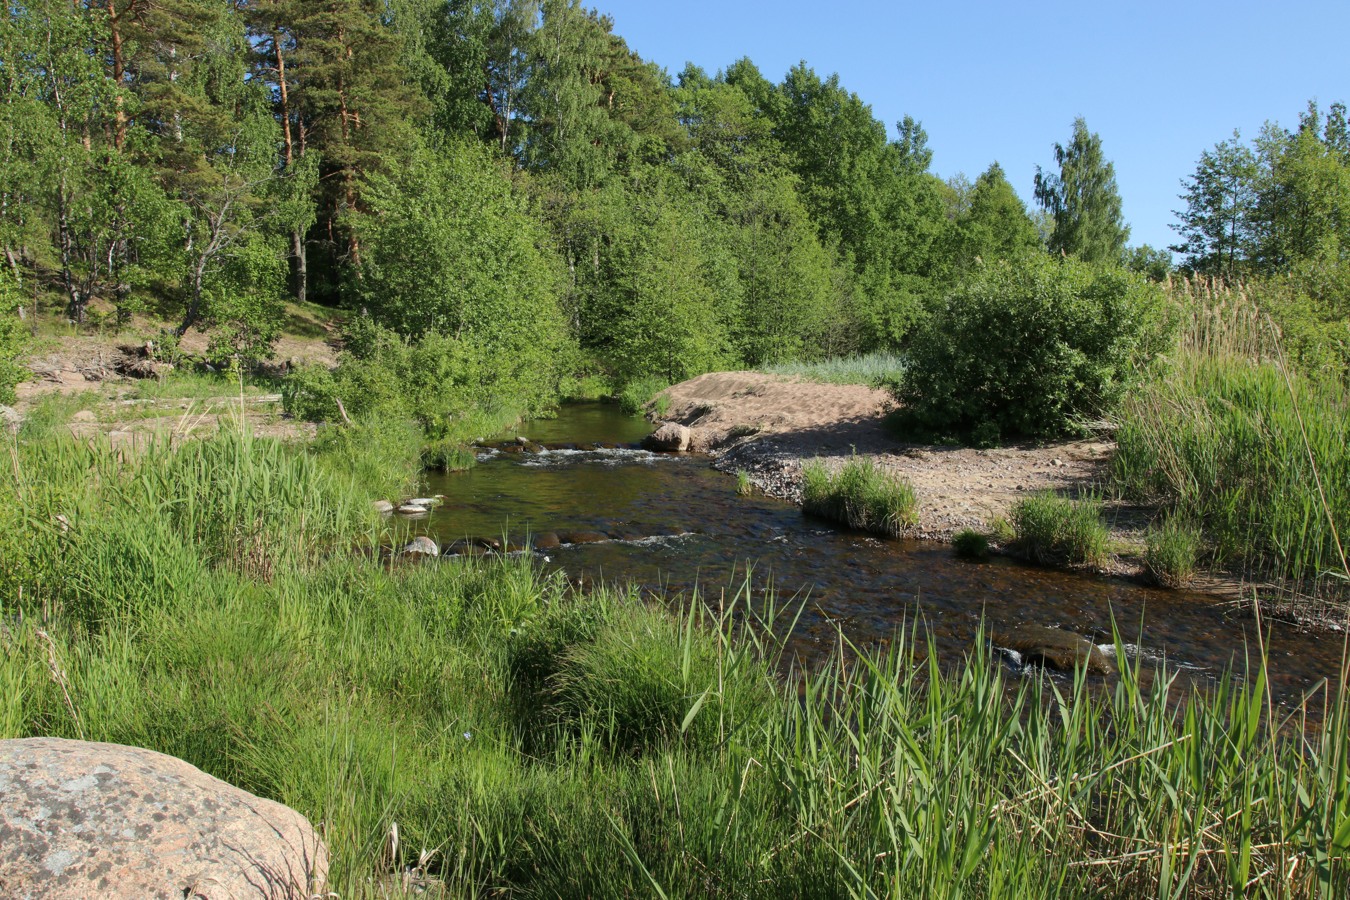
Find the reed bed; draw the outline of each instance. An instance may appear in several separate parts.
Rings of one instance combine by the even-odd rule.
[[[400,896],[782,897],[981,896],[1344,896],[1350,885],[1350,710],[1345,690],[1321,686],[1296,709],[1272,709],[1259,661],[1205,693],[1182,695],[1165,673],[1137,672],[1121,651],[1122,675],[1112,683],[1007,673],[977,639],[963,668],[951,673],[906,629],[881,651],[841,645],[831,661],[805,672],[781,654],[792,621],[750,591],[659,608],[624,590],[577,591],[523,559],[387,565],[347,544],[376,538],[357,511],[364,499],[299,450],[244,436],[222,436],[126,461],[103,445],[7,448],[12,477],[1,482],[0,737],[48,734],[133,744],[173,754],[241,787],[291,805],[323,825],[334,856],[331,889],[344,898]],[[276,513],[286,525],[266,525],[271,565],[260,571],[247,549],[261,515]],[[122,602],[98,607],[87,598],[117,595]]]
[[[1340,381],[1306,378],[1291,369],[1282,352],[1279,331],[1242,290],[1209,283],[1188,284],[1175,296],[1182,324],[1172,356],[1123,406],[1112,475],[1117,488],[1128,498],[1162,505],[1170,515],[1201,525],[1215,565],[1237,569],[1252,578],[1286,583],[1313,597],[1345,596],[1337,534],[1346,532],[1350,522],[1350,401]]]

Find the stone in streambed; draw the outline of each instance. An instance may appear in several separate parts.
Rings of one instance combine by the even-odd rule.
[[[609,536],[600,532],[590,531],[573,531],[567,532],[559,533],[558,537],[562,544],[582,544],[603,542],[610,540]]]
[[[534,537],[533,542],[533,548],[537,551],[541,551],[554,550],[561,546],[561,541],[557,533],[551,532],[544,532]]]
[[[386,500],[374,500],[371,504],[374,511],[382,515],[389,515],[393,513],[395,508],[393,504]]]
[[[418,536],[402,548],[401,554],[407,556],[438,556],[440,551],[436,542],[428,536]]]
[[[1060,629],[1034,625],[1021,625],[993,635],[992,640],[996,646],[1016,651],[1027,663],[1034,662],[1062,671],[1072,672],[1080,664],[1085,666],[1088,672],[1096,674],[1112,674],[1115,670],[1113,661],[1088,639],[1080,635]]]
[[[0,740],[0,896],[68,900],[88,898],[159,898],[300,900],[323,894],[328,865],[328,850],[305,817],[286,806],[253,795],[217,779],[179,759],[141,748],[49,738]]]
[[[665,422],[643,441],[642,445],[645,449],[663,452],[683,452],[689,450],[691,443],[691,433],[688,427],[672,422]]]

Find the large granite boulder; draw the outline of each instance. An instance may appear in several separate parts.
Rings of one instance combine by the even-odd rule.
[[[245,898],[303,900],[322,892],[328,869],[327,848],[304,816],[278,803],[256,797],[215,778],[176,758],[141,748],[49,738],[0,740],[0,896],[17,900],[85,900],[89,898],[161,898],[177,900],[241,900]]]
[[[649,450],[667,452],[682,452],[690,449],[692,436],[689,428],[674,422],[664,422],[642,442],[643,447]]]

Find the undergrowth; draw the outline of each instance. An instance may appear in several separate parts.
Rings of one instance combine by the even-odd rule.
[[[333,856],[330,889],[343,897],[389,896],[410,869],[409,896],[827,897],[926,896],[1343,896],[1350,887],[1350,718],[1345,692],[1325,687],[1272,722],[1262,671],[1217,680],[1211,692],[1182,696],[1166,673],[1144,679],[1126,656],[1114,687],[1025,676],[1010,683],[978,639],[964,668],[951,675],[903,629],[880,651],[849,646],[813,671],[784,670],[781,646],[792,624],[749,592],[653,607],[628,590],[578,591],[524,559],[391,566],[360,550],[380,541],[357,481],[302,449],[227,432],[129,459],[104,445],[10,443],[0,502],[0,738],[49,735],[132,744],[172,754],[245,789],[290,805],[323,826]],[[394,826],[401,837],[394,860],[381,852]]]

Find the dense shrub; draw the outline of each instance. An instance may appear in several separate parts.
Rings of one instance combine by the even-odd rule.
[[[523,415],[545,412],[556,402],[557,363],[545,363],[545,371],[522,372],[508,356],[485,346],[437,332],[427,332],[413,342],[361,316],[347,326],[347,348],[337,368],[301,367],[290,375],[283,386],[283,401],[288,414],[311,421],[340,421],[339,400],[349,419],[372,417],[412,419],[421,427],[429,441],[468,440],[498,431]]]
[[[988,443],[1012,436],[1046,437],[1067,433],[1076,422],[1101,415],[1119,400],[1139,359],[1158,347],[1161,292],[1138,276],[1116,269],[1092,268],[1073,260],[1035,256],[981,267],[933,312],[911,345],[908,367],[897,394],[905,407],[901,422],[912,431],[941,438],[956,437]]]

